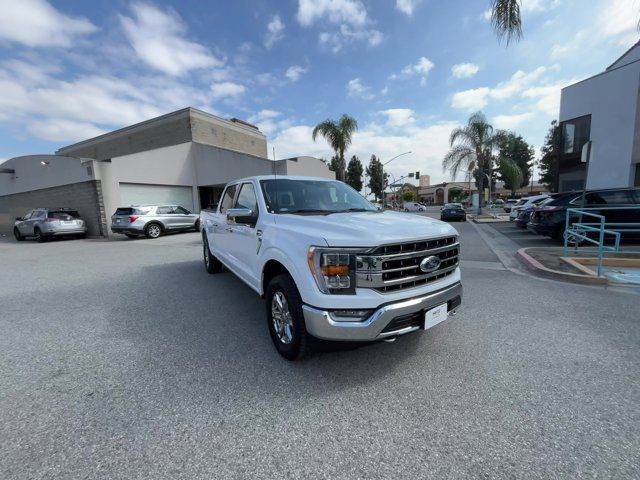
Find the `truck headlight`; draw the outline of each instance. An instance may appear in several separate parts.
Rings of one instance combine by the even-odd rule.
[[[311,247],[308,252],[308,264],[311,271],[321,292],[328,294],[354,294],[356,285],[355,271],[356,265],[356,252],[351,252],[344,249],[337,249],[317,247]]]

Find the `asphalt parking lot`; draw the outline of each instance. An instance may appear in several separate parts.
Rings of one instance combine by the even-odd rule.
[[[320,351],[300,363],[287,363],[274,351],[266,328],[263,301],[231,273],[210,276],[203,270],[198,233],[177,234],[154,240],[24,242],[0,240],[0,479],[259,478],[638,478],[640,474],[640,410],[638,295],[538,280],[503,269],[469,223],[460,223],[465,301],[458,315],[430,330],[385,343]]]
[[[539,235],[524,228],[517,228],[514,222],[501,222],[499,223],[488,223],[489,226],[501,233],[520,246],[520,248],[537,247],[558,247],[563,245],[559,241],[545,236]]]

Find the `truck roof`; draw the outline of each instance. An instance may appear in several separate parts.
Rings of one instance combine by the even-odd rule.
[[[325,181],[329,182],[332,181],[336,181],[335,179],[331,179],[322,177],[305,176],[287,175],[256,175],[258,176],[253,176],[236,179],[230,181],[227,183],[235,183],[252,180],[258,180],[256,181],[277,179],[280,180],[302,180]]]

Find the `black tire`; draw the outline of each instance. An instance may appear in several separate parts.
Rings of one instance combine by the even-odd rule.
[[[154,222],[146,225],[144,231],[146,238],[153,239],[160,237],[162,234],[162,226],[158,223]]]
[[[19,231],[17,227],[12,230],[17,241],[24,241],[25,238],[22,235]]]
[[[285,359],[292,361],[302,359],[307,352],[310,340],[309,334],[307,332],[303,314],[301,297],[293,280],[288,274],[282,274],[275,277],[270,281],[266,291],[266,313],[269,332],[276,349]],[[286,300],[286,305],[290,318],[290,324],[287,331],[283,328],[280,335],[286,336],[286,332],[292,334],[288,343],[281,339],[274,323],[273,310],[272,305],[276,295],[284,296]]]
[[[85,233],[81,234],[76,237],[79,239],[85,239],[87,238],[87,234]]]
[[[196,232],[200,232],[201,231],[200,226],[200,221],[201,220],[197,219],[194,225],[194,229]]]
[[[132,239],[138,238],[138,235],[129,233],[125,233],[125,236]]]
[[[39,243],[44,243],[46,240],[45,236],[44,236],[41,231],[37,226],[34,230],[34,236],[35,240]]]
[[[208,241],[206,235],[203,235],[203,251],[204,263],[206,271],[210,274],[214,274],[222,272],[223,268],[223,264],[210,252]]]

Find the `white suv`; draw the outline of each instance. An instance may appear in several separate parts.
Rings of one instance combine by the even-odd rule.
[[[510,221],[514,221],[517,217],[520,210],[529,208],[531,206],[549,197],[550,196],[546,194],[542,194],[523,198],[519,200],[516,204],[512,206],[509,217]]]

